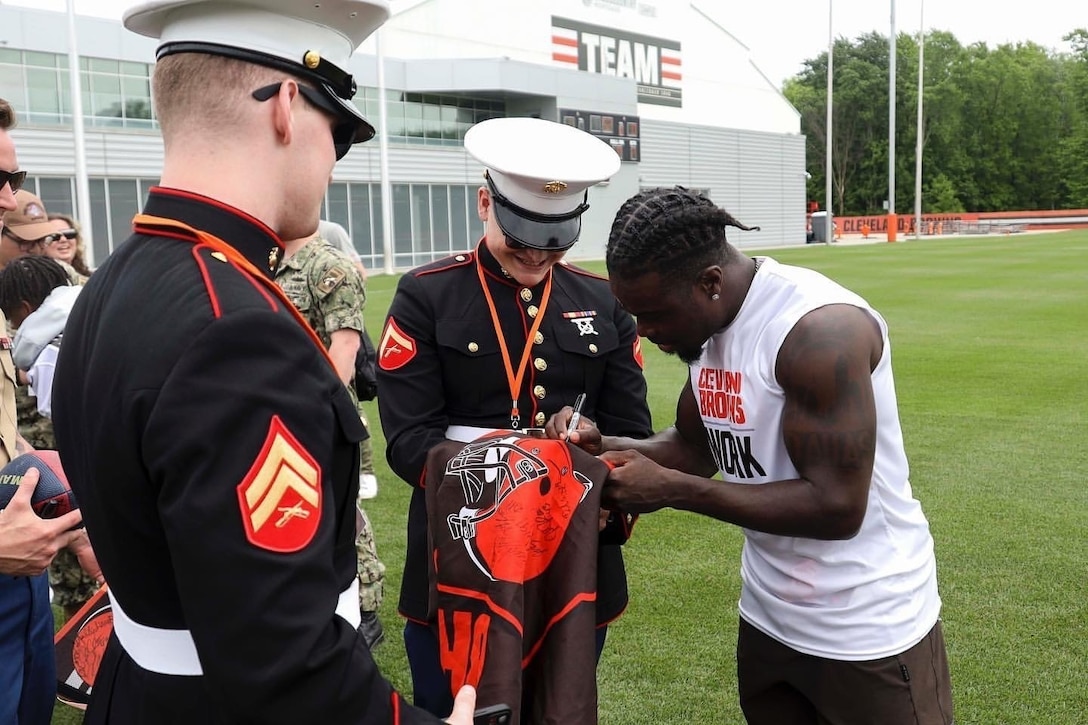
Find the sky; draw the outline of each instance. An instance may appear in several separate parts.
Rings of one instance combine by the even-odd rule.
[[[887,35],[891,27],[891,4],[895,3],[897,33],[918,34],[923,18],[926,30],[950,31],[963,44],[985,42],[992,48],[1002,43],[1032,41],[1050,49],[1069,50],[1061,37],[1079,26],[1088,28],[1088,5],[1078,0],[951,0],[836,0],[708,0],[717,9],[716,19],[749,49],[752,60],[775,85],[800,71],[805,60],[815,58],[828,47],[830,6],[832,31],[836,37],[853,39],[872,30]],[[73,0],[77,14],[119,19],[124,9],[136,3],[132,0]],[[0,0],[8,4],[63,11],[67,0]],[[662,5],[687,0],[653,0],[654,4]],[[392,0],[393,11],[406,0]]]

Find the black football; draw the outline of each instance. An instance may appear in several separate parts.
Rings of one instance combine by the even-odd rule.
[[[32,507],[41,518],[55,518],[78,508],[75,496],[70,487],[56,451],[48,450],[38,450],[17,457],[0,469],[0,509],[6,508],[27,470],[33,467],[39,471],[39,480],[32,497]]]

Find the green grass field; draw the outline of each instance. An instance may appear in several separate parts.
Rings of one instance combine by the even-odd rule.
[[[1088,511],[1086,407],[1088,393],[1088,232],[1061,233],[850,246],[814,246],[771,251],[779,261],[813,267],[865,296],[890,322],[899,400],[915,493],[928,515],[935,538],[958,724],[965,725],[1068,725],[1088,722],[1088,537],[1084,532]],[[643,517],[626,549],[632,604],[612,628],[599,671],[600,722],[604,725],[743,723],[736,697],[734,654],[741,536],[737,528],[671,509]],[[388,573],[382,616],[388,636],[376,655],[384,672],[400,689],[411,691],[396,605],[404,546],[408,486],[395,479],[380,460],[381,494],[367,506]],[[648,345],[644,348],[655,427],[668,426],[687,368]],[[369,285],[368,323],[378,331],[397,279],[375,275]],[[78,714],[59,704],[53,723],[78,724]],[[380,428],[375,424],[376,451],[383,449]]]

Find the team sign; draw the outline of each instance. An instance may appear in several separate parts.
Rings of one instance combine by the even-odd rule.
[[[616,29],[584,23],[552,16],[553,61],[586,72],[630,78],[636,81],[639,102],[678,107],[682,105],[681,47],[679,42],[624,32]]]

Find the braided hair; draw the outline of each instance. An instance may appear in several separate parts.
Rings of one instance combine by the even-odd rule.
[[[56,260],[43,256],[24,256],[13,260],[0,271],[0,309],[9,318],[24,300],[29,304],[32,310],[36,310],[56,287],[70,285],[67,273]]]
[[[707,266],[726,263],[742,256],[736,248],[726,242],[725,227],[732,226],[747,231],[760,228],[745,226],[702,194],[679,186],[645,190],[627,200],[618,211],[612,226],[606,249],[606,263],[610,275],[633,278],[652,271],[658,272],[666,282],[672,283],[690,280]]]

